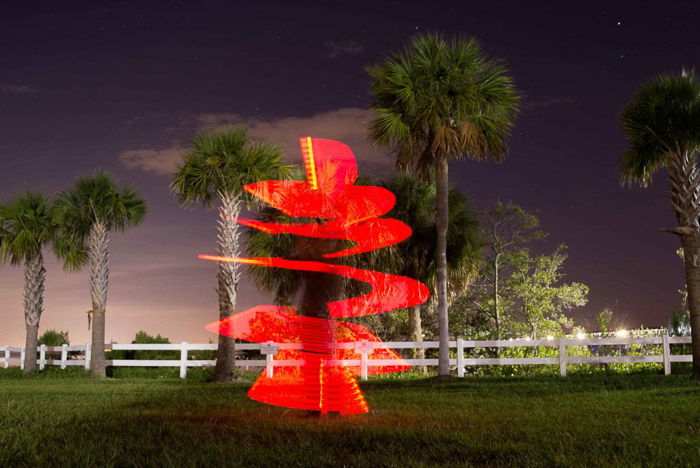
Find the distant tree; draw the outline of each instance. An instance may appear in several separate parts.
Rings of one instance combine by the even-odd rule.
[[[397,165],[401,168],[412,169],[425,180],[435,177],[436,189],[435,207],[437,228],[436,247],[438,320],[439,324],[439,376],[449,376],[448,262],[447,258],[448,214],[448,162],[464,156],[477,160],[501,160],[507,152],[506,144],[518,106],[518,98],[511,77],[500,63],[486,57],[476,40],[459,38],[449,41],[439,34],[428,34],[416,37],[401,51],[390,56],[380,64],[368,69],[372,79],[371,91],[375,98],[373,106],[376,116],[369,124],[369,137],[377,145],[390,148],[397,154]]]
[[[700,81],[693,70],[660,75],[646,82],[621,113],[620,119],[629,147],[622,157],[622,182],[627,184],[636,183],[644,187],[650,184],[654,173],[665,166],[669,179],[670,203],[676,215],[678,226],[663,230],[679,236],[684,253],[685,273],[691,329],[693,357],[693,377],[700,380],[700,173],[697,167],[697,159],[700,148]]]
[[[61,346],[64,344],[70,344],[69,336],[68,331],[58,331],[54,329],[49,329],[42,334],[38,340],[38,344],[42,345],[51,346]]]
[[[237,220],[244,205],[253,201],[243,189],[244,185],[259,181],[288,178],[293,168],[282,164],[281,148],[269,141],[251,142],[244,127],[227,130],[201,133],[194,137],[189,151],[179,165],[171,183],[171,188],[183,205],[190,206],[198,203],[206,207],[217,205],[218,212],[217,229],[217,255],[225,257],[240,257],[240,232]],[[239,264],[231,262],[218,262],[217,287],[220,320],[234,315],[240,274]],[[224,383],[238,377],[235,367],[235,340],[219,334],[217,356],[214,380]]]
[[[524,211],[521,207],[510,203],[506,204],[499,202],[482,216],[480,233],[483,245],[482,262],[473,287],[473,293],[470,297],[473,306],[479,310],[480,320],[488,319],[492,326],[493,332],[489,338],[496,339],[501,339],[502,318],[504,306],[503,301],[503,279],[512,272],[517,255],[521,248],[533,241],[546,238],[547,234],[539,229],[540,223],[537,217]]]
[[[668,318],[667,329],[671,336],[687,336],[690,332],[690,317],[687,309],[674,309]]]
[[[64,259],[64,269],[77,270],[89,265],[89,282],[92,305],[92,325],[90,369],[92,375],[99,378],[106,376],[105,359],[105,321],[109,280],[109,236],[111,232],[122,232],[128,228],[140,224],[144,218],[147,210],[145,201],[136,189],[128,187],[120,188],[112,176],[104,171],[97,171],[93,174],[79,177],[72,188],[59,194],[53,202],[53,212],[58,231],[54,249],[58,257]]]
[[[481,266],[471,288],[457,299],[452,307],[454,316],[459,320],[452,326],[455,334],[468,334],[476,338],[498,339],[528,336],[534,338],[549,335],[560,335],[574,325],[568,314],[572,309],[586,304],[588,287],[580,283],[563,283],[563,266],[567,257],[565,245],[561,245],[550,254],[533,255],[528,247],[531,242],[546,238],[548,234],[540,230],[539,220],[516,205],[498,203],[494,209],[486,213],[481,223],[481,234],[484,245]]]
[[[565,245],[561,245],[551,254],[531,257],[527,251],[521,251],[522,258],[504,285],[505,293],[510,302],[511,313],[507,318],[511,323],[505,326],[520,336],[521,333],[534,339],[548,335],[562,335],[573,326],[573,321],[568,315],[573,308],[584,306],[587,302],[588,287],[580,282],[561,283],[563,276],[561,270],[567,257]]]
[[[600,332],[604,335],[610,332],[612,328],[613,310],[606,307],[599,312],[596,316],[596,321]]]
[[[24,266],[24,310],[26,333],[24,367],[24,374],[35,372],[37,367],[38,328],[43,311],[45,280],[46,272],[42,252],[42,248],[54,239],[55,229],[47,199],[39,193],[27,192],[5,203],[0,204],[0,261]]]

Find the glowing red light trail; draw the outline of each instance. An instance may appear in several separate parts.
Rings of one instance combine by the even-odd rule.
[[[248,392],[251,398],[265,403],[292,408],[349,414],[368,412],[368,407],[355,378],[359,373],[359,367],[342,367],[338,361],[357,359],[353,349],[339,349],[335,344],[367,341],[373,347],[368,359],[394,360],[397,364],[369,367],[370,375],[402,371],[409,368],[406,362],[364,326],[334,319],[372,315],[424,303],[429,295],[428,288],[420,282],[406,277],[323,262],[278,258],[237,258],[200,255],[202,259],[232,262],[337,275],[366,283],[371,286],[370,292],[360,296],[327,303],[328,318],[297,315],[295,307],[267,305],[257,306],[223,320],[206,325],[208,330],[238,339],[255,342],[300,343],[300,349],[284,349],[277,352],[276,359],[302,363],[277,368],[272,378],[262,373]],[[239,219],[238,223],[272,234],[286,233],[313,238],[349,240],[355,242],[355,247],[324,254],[324,258],[337,258],[370,251],[398,243],[411,235],[411,229],[399,220],[378,217],[389,212],[396,202],[392,193],[380,187],[353,185],[357,178],[357,165],[353,154],[347,146],[337,141],[306,137],[300,139],[307,177],[306,181],[264,181],[244,186],[245,190],[291,217],[311,217],[324,220],[316,223],[266,223],[254,220]]]

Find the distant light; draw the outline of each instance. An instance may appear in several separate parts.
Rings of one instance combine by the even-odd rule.
[[[620,338],[625,338],[629,336],[629,331],[625,330],[626,329],[622,329],[615,332],[615,335]]]
[[[546,339],[550,341],[554,339],[555,338],[551,335],[548,335],[547,334]]]
[[[527,341],[529,341],[532,339],[528,336],[524,338],[526,342]]]
[[[576,338],[579,339],[583,339],[585,338],[585,334],[581,332],[579,332],[576,334]]]

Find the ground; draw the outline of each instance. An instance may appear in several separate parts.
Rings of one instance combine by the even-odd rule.
[[[349,417],[301,418],[298,412],[259,404],[246,398],[246,384],[216,384],[168,379],[111,379],[99,381],[76,377],[62,378],[52,374],[28,378],[0,370],[0,466],[468,466],[700,466],[700,387],[686,376],[618,375],[567,377],[473,378],[438,381],[426,379],[380,380],[361,383],[373,411],[369,414]]]

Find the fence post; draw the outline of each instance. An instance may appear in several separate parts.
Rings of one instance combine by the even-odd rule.
[[[374,346],[366,340],[363,340],[359,342],[355,342],[355,347],[354,352],[360,354],[361,368],[361,380],[368,380],[368,354],[372,353],[374,349]]]
[[[9,346],[5,348],[4,356],[5,354],[4,368],[9,368],[11,352]]]
[[[364,381],[368,380],[368,365],[367,352],[363,352],[360,354],[361,360],[361,379]]]
[[[465,370],[464,367],[464,345],[463,340],[461,337],[457,339],[457,373],[458,377],[464,377]]]
[[[85,346],[84,368],[89,370],[90,366],[91,344],[91,343],[92,342],[88,342]]]
[[[266,361],[266,366],[265,370],[266,374],[266,377],[271,378],[274,376],[274,355],[278,351],[278,347],[271,341],[260,344],[260,353],[265,355]]]
[[[180,378],[185,379],[187,375],[187,367],[188,355],[187,342],[182,342],[181,345],[182,346],[180,356]]]
[[[67,365],[67,349],[68,345],[63,343],[61,353],[61,369],[65,369]]]
[[[274,354],[270,353],[266,355],[266,375],[269,379],[270,378],[274,377]]]
[[[567,341],[565,337],[559,337],[559,353],[560,375],[561,377],[565,377],[567,375],[567,371],[566,366],[567,366],[566,347],[566,341]]]
[[[671,373],[670,350],[670,347],[668,331],[667,330],[663,332],[662,339],[663,354],[664,374],[669,376]]]
[[[44,370],[46,363],[46,344],[41,344],[40,347],[39,368],[40,370]]]
[[[20,351],[20,367],[23,371],[24,368],[25,354],[25,347],[22,347]]]

